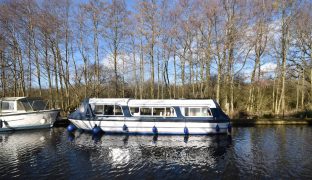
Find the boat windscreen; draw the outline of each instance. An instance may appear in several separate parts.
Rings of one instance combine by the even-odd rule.
[[[47,106],[47,102],[43,100],[23,100],[19,102],[18,103],[18,109],[28,111],[33,111],[46,110]]]
[[[42,110],[46,110],[47,106],[47,102],[43,100],[33,100],[29,101],[34,111]]]
[[[32,108],[29,102],[25,100],[21,100],[23,101],[18,102],[18,110],[32,111]]]

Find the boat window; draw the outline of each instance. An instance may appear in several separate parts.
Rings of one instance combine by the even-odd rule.
[[[152,108],[140,108],[140,115],[152,115]]]
[[[94,105],[94,110],[93,110],[95,114],[102,115],[112,116],[117,115],[117,116],[119,115],[123,115],[123,112],[121,106],[115,105]]]
[[[120,106],[115,106],[115,115],[123,115],[122,110]]]
[[[206,107],[185,107],[184,110],[184,114],[185,116],[196,117],[205,117],[212,116],[212,114],[210,108]],[[183,111],[182,109],[182,113],[183,115]]]
[[[19,111],[20,110],[24,110],[24,108],[23,104],[19,101],[17,101],[17,110]]]
[[[155,108],[153,108],[153,115],[156,116],[165,116],[169,117],[171,116],[175,116],[175,113],[174,108],[170,107],[159,108],[157,107]]]
[[[97,114],[104,114],[104,106],[102,105],[95,105],[94,109],[94,113]]]
[[[139,115],[146,116],[167,116],[167,117],[171,116],[175,116],[175,112],[174,108],[170,107],[129,107],[130,111],[130,113],[134,116],[141,116]]]
[[[114,105],[104,105],[104,115],[114,115]]]
[[[189,108],[184,108],[184,109],[185,114],[184,112],[185,116],[189,116]]]
[[[212,114],[210,110],[210,108],[202,108],[202,116],[212,116]]]
[[[189,108],[189,116],[201,116],[201,108]]]
[[[47,109],[46,108],[47,102],[43,100],[34,100],[29,102],[31,103],[31,104],[34,111],[43,110]]]
[[[139,115],[140,113],[139,114],[140,110],[139,107],[130,107],[130,113],[133,115]]]
[[[78,107],[80,108],[78,108],[81,113],[84,113],[85,111],[85,104],[83,103]]]
[[[166,115],[164,116],[175,116],[175,112],[174,108],[170,107],[166,107]]]
[[[32,108],[29,102],[27,101],[21,101],[21,102],[23,105],[26,111],[32,111]]]
[[[131,115],[136,116],[140,116],[140,107],[129,107]]]
[[[165,116],[166,114],[166,108],[153,108],[153,115],[156,116]]]
[[[12,101],[13,102],[7,101],[2,101],[1,108],[2,111],[13,111],[14,109],[14,102]]]

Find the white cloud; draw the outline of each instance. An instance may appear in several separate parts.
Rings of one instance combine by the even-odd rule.
[[[134,67],[133,64],[133,57],[130,55],[123,53],[122,53],[117,56],[117,67],[118,71],[123,72],[124,69],[128,70]],[[104,57],[103,57],[100,63],[108,68],[113,69],[114,67],[114,61],[113,54],[108,54]],[[136,55],[136,67],[139,63],[139,57],[140,56]]]
[[[265,64],[261,66],[261,72],[267,73],[272,72],[274,72],[277,66],[275,63],[269,62],[267,63],[265,63]]]

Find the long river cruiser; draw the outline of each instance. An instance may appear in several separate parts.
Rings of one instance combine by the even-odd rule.
[[[16,130],[33,129],[44,128],[48,128],[52,127],[58,116],[60,112],[60,109],[48,109],[47,102],[40,98],[30,97],[5,97],[0,99],[0,132]]]
[[[72,124],[67,128],[70,132],[76,127],[85,130],[90,130],[96,133],[100,131],[107,133],[122,133],[145,134],[210,134],[231,133],[231,126],[229,117],[223,112],[216,101],[209,99],[204,100],[192,99],[166,99],[151,100],[147,99],[143,100],[120,98],[115,99],[101,98],[90,98],[84,100],[80,106],[72,113],[67,117]]]

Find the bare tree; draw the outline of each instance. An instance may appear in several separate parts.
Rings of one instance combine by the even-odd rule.
[[[115,98],[119,96],[118,91],[119,93],[118,82],[118,58],[121,52],[121,51],[125,50],[126,37],[127,38],[129,34],[127,27],[128,25],[128,17],[129,11],[127,11],[125,1],[123,0],[113,0],[111,4],[110,3],[107,9],[108,10],[107,19],[107,20],[105,28],[105,37],[108,41],[108,44],[110,48],[112,54],[114,66],[114,72],[115,76],[114,83],[115,88],[114,90],[115,94]]]

